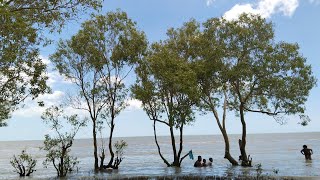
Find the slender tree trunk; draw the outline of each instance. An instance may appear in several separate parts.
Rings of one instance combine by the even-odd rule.
[[[240,118],[242,125],[242,139],[240,140],[239,141],[240,150],[241,154],[241,158],[242,162],[241,165],[244,166],[251,166],[251,163],[249,163],[248,156],[247,157],[245,146],[246,148],[246,123],[244,117],[244,107],[242,103],[241,102],[240,109]]]
[[[183,148],[183,129],[184,125],[183,123],[179,129],[180,131],[179,137],[180,135],[179,149],[177,158],[178,162],[177,164],[178,166],[176,167],[180,167],[181,165],[182,160],[186,157],[183,157],[183,159],[179,157],[181,157],[181,155]]]
[[[114,153],[112,147],[112,142],[114,127],[115,127],[114,122],[114,117],[112,117],[110,130],[109,141],[108,145],[110,154],[110,160],[107,166],[108,167],[112,167],[114,159]]]
[[[66,151],[66,149],[63,145],[60,159],[59,169],[60,173],[59,172],[60,176],[61,177],[62,177],[66,176],[66,172],[65,174],[64,170],[65,172],[64,167],[64,158]]]
[[[225,153],[224,158],[228,160],[232,165],[239,165],[237,161],[231,156],[230,152],[230,148],[229,141],[227,133],[224,129],[221,129],[222,134],[224,138],[225,146]]]
[[[226,115],[225,116],[226,108],[226,101],[225,99],[224,109],[223,120],[223,124],[222,126],[219,118],[218,113],[215,108],[214,108],[211,103],[211,110],[213,113],[219,128],[223,136],[225,144],[225,153],[224,158],[228,160],[232,165],[238,165],[238,162],[231,156],[230,152],[230,148],[228,136],[226,129],[225,123]]]
[[[232,165],[238,165],[238,162],[231,156],[230,151],[230,146],[229,142],[228,135],[225,129],[222,128],[220,124],[219,128],[223,136],[225,144],[225,153],[224,158],[228,160]],[[216,119],[218,123],[219,125],[220,123],[218,119]]]
[[[94,169],[97,170],[99,169],[98,161],[99,161],[98,157],[97,148],[97,144],[96,129],[96,120],[93,120],[93,138],[94,154]]]
[[[103,168],[105,156],[105,150],[103,147],[102,150],[100,158],[100,169],[104,169]]]
[[[154,128],[154,136],[158,151],[159,154],[161,158],[168,167],[170,166],[170,164],[163,156],[161,152],[160,147],[157,140],[156,129],[156,122],[154,119],[154,126],[153,124]]]
[[[22,166],[22,176],[25,176],[25,168],[26,167]]]
[[[173,154],[174,161],[173,162],[171,165],[171,166],[180,167],[179,163],[179,159],[178,159],[176,147],[175,142],[175,140],[173,128],[174,127],[170,126],[170,133],[172,146]]]

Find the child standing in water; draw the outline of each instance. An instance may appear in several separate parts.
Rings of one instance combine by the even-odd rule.
[[[301,152],[301,154],[305,155],[305,159],[307,160],[311,160],[311,156],[313,153],[312,149],[307,148],[307,145],[303,145],[303,149],[299,152]]]

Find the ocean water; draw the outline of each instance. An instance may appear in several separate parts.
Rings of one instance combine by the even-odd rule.
[[[320,132],[315,133],[298,133],[276,134],[250,134],[247,138],[247,152],[253,159],[253,167],[248,168],[238,167],[232,167],[228,161],[223,158],[224,154],[224,142],[222,136],[218,135],[185,136],[184,140],[183,155],[192,149],[195,158],[199,155],[207,159],[211,156],[214,161],[212,167],[194,168],[193,165],[195,160],[192,160],[187,157],[182,163],[182,168],[167,168],[158,154],[156,145],[153,137],[137,137],[115,138],[114,141],[122,139],[128,143],[128,147],[125,151],[124,159],[120,166],[120,169],[112,172],[94,173],[93,168],[93,152],[92,141],[89,139],[82,139],[76,140],[72,148],[72,154],[77,157],[80,162],[78,166],[78,171],[73,173],[68,176],[70,178],[76,178],[85,176],[112,177],[126,177],[146,175],[149,176],[174,175],[207,175],[211,176],[256,175],[256,169],[255,165],[261,164],[262,174],[266,175],[285,176],[309,176],[320,177]],[[38,149],[43,145],[43,141],[6,141],[0,143],[0,179],[19,179],[18,174],[14,173],[9,160],[16,154],[20,154],[21,150],[26,149],[28,153],[32,154],[38,161],[35,172],[28,179],[56,178],[56,173],[53,167],[44,168],[42,163],[45,158],[45,152]],[[159,137],[159,141],[163,155],[171,162],[173,158],[171,146],[169,137]],[[241,135],[229,135],[231,146],[231,153],[236,160],[240,153],[237,142]],[[300,151],[304,143],[313,149],[313,161],[306,161]],[[278,169],[278,174],[273,172]],[[106,160],[109,159],[107,154]]]

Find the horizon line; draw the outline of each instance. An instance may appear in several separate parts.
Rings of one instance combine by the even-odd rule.
[[[253,133],[247,133],[247,135],[255,135],[272,134],[295,134],[312,133],[320,133],[320,131],[307,131],[305,132],[271,132]],[[135,136],[114,136],[114,138],[132,138],[151,137],[155,137],[152,135],[137,135]],[[45,139],[23,139],[21,140],[0,140],[0,142],[11,142],[28,141],[42,141]],[[222,134],[189,134],[187,135],[183,135],[186,136],[222,136]],[[73,140],[86,140],[91,139],[93,138],[76,138]],[[228,133],[228,135],[243,135],[240,133]],[[157,135],[157,137],[168,137],[171,135]],[[104,139],[108,139],[108,137],[104,137]],[[176,136],[178,136],[177,134]]]

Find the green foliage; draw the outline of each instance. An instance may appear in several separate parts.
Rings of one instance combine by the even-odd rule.
[[[300,116],[299,114],[300,121],[301,122],[297,123],[303,126],[307,126],[311,121],[311,118],[310,120],[309,116],[302,114]]]
[[[7,123],[3,121],[10,118],[10,114],[12,107],[10,103],[11,102],[5,101],[0,101],[0,127],[7,126]]]
[[[225,35],[224,37],[223,32],[224,34],[223,23],[224,21],[218,18],[211,18],[206,21],[203,25],[203,31],[200,36],[198,36],[200,42],[198,46],[200,50],[197,51],[198,55],[198,59],[194,62],[193,68],[197,75],[197,79],[201,96],[201,103],[199,107],[203,110],[212,112],[224,103],[222,100],[228,97],[224,97],[224,94],[227,90],[228,85],[227,84],[228,80],[226,79],[225,75],[228,71],[224,63],[227,55]]]
[[[193,49],[185,49],[188,43],[193,40],[195,34],[189,34],[191,28],[197,28],[197,24],[192,21],[180,29],[169,29],[167,34],[169,38],[168,40],[161,42],[152,44],[147,56],[139,65],[136,70],[137,76],[138,76],[137,83],[132,88],[133,96],[141,101],[145,110],[150,118],[151,119],[166,119],[169,125],[177,128],[184,124],[191,123],[194,119],[192,107],[197,102],[196,81],[196,76],[191,67],[189,60],[193,55]]]
[[[24,101],[28,97],[35,98],[40,94],[49,92],[49,89],[46,85],[47,76],[45,74],[46,66],[39,57],[39,51],[37,48],[37,40],[32,34],[36,33],[34,29],[25,24],[24,20],[11,20],[9,16],[4,16],[1,15],[0,21],[5,21],[0,23],[0,75],[0,122],[10,118],[10,113],[16,109],[18,105]]]
[[[10,163],[13,167],[14,168],[14,172],[18,173],[21,176],[30,176],[35,170],[36,172],[35,168],[37,161],[38,160],[33,159],[31,155],[27,154],[25,150],[22,150],[21,154],[16,157],[15,154],[10,162]]]
[[[43,121],[50,126],[55,133],[57,135],[53,137],[48,134],[45,137],[44,145],[41,149],[47,151],[46,158],[43,164],[46,168],[51,162],[56,170],[59,177],[63,177],[67,175],[67,173],[73,170],[78,163],[77,158],[70,156],[70,149],[73,144],[74,138],[80,128],[86,126],[87,119],[79,120],[79,118],[75,115],[68,116],[64,114],[63,107],[61,106],[53,106],[45,110],[42,116]],[[71,129],[63,132],[63,124],[64,122],[60,119],[64,119],[65,122],[71,126]]]
[[[129,145],[123,140],[121,140],[116,142],[115,141],[114,145],[116,157],[114,161],[113,167],[114,169],[118,169],[118,168],[124,157],[123,158],[125,148]]]
[[[48,1],[36,0],[31,1],[19,0],[9,0],[3,2],[0,6],[1,12],[5,15],[11,16],[11,18],[15,18],[23,20],[19,23],[24,22],[29,25],[33,25],[38,28],[46,28],[52,31],[56,30],[60,30],[65,25],[68,20],[75,19],[77,18],[79,13],[85,12],[91,10],[91,9],[96,10],[100,9],[102,6],[102,0],[75,0],[71,1],[65,0],[52,0]]]
[[[152,44],[145,58],[141,61],[136,69],[137,79],[136,84],[132,88],[133,97],[141,101],[144,109],[151,120],[165,124],[170,129],[170,133],[173,146],[174,158],[173,166],[180,166],[181,161],[180,157],[182,149],[183,126],[190,124],[194,121],[194,109],[195,105],[198,101],[198,97],[196,75],[192,69],[191,61],[194,57],[195,48],[194,49],[188,45],[196,39],[195,36],[198,25],[194,20],[185,24],[182,28],[176,29],[169,29],[167,33],[169,39]],[[173,129],[179,130],[180,134],[180,147],[178,151],[176,150]],[[160,155],[168,166],[172,166],[164,159],[160,153]]]
[[[84,12],[90,9],[98,10],[101,6],[101,0],[76,0],[72,1],[64,0],[49,0],[51,1],[35,0],[30,1],[22,0],[7,0],[0,3],[0,78],[0,126],[7,125],[3,121],[10,118],[10,113],[16,109],[27,97],[36,98],[39,94],[48,93],[49,89],[46,84],[47,77],[45,73],[46,66],[39,57],[39,45],[42,43],[46,44],[48,42],[43,34],[46,29],[52,32],[61,30],[68,20],[76,18],[79,12]]]
[[[122,12],[118,11],[96,16],[91,20],[87,21],[82,24],[82,29],[74,36],[69,40],[59,42],[57,51],[50,58],[55,64],[60,73],[71,79],[80,87],[80,95],[87,100],[96,99],[94,103],[101,106],[100,111],[106,105],[108,106],[107,110],[112,110],[112,112],[108,111],[104,114],[104,118],[118,115],[126,106],[125,101],[128,91],[123,82],[124,79],[130,72],[134,63],[138,61],[146,47],[146,42],[145,35],[136,29],[135,23],[127,17],[126,13]]]
[[[278,113],[293,114],[304,112],[304,106],[310,91],[315,86],[316,78],[312,75],[311,66],[306,64],[306,59],[300,54],[298,45],[284,42],[275,42],[274,37],[273,26],[264,19],[259,16],[242,14],[238,20],[230,21],[222,20],[221,29],[219,36],[223,37],[223,41],[225,45],[225,51],[226,55],[224,59],[223,76],[229,82],[230,98],[230,107],[239,110],[241,103],[245,111],[258,112],[270,115],[277,115]]]
[[[312,75],[311,66],[306,64],[306,60],[299,52],[299,45],[282,42],[276,43],[274,39],[274,33],[272,24],[259,16],[243,14],[237,20],[229,21],[223,19],[213,18],[208,20],[203,24],[204,28],[201,38],[201,51],[199,51],[200,59],[195,66],[198,70],[199,81],[204,95],[211,95],[213,104],[218,104],[220,95],[222,90],[227,90],[229,99],[229,108],[239,111],[240,103],[244,106],[245,111],[259,112],[271,115],[276,115],[279,113],[292,114],[304,112],[304,106],[310,91],[314,86],[316,81],[314,76]]]
[[[122,140],[115,142],[114,145],[116,151],[115,152],[116,156],[122,159],[124,154],[124,152],[125,148],[129,145],[123,140]]]
[[[140,82],[133,87],[134,97],[142,101],[144,108],[151,119],[160,119],[163,115],[167,119],[170,126],[180,127],[181,124],[186,124],[194,120],[193,113],[191,108],[194,103],[189,96],[194,96],[191,93],[190,84],[194,83],[194,79],[192,79],[193,73],[188,66],[188,64],[178,59],[173,58],[171,55],[167,54],[169,49],[162,46],[160,52],[150,56],[144,66],[149,66],[147,67],[141,67],[138,69],[139,73],[149,77],[143,77],[139,80]]]

